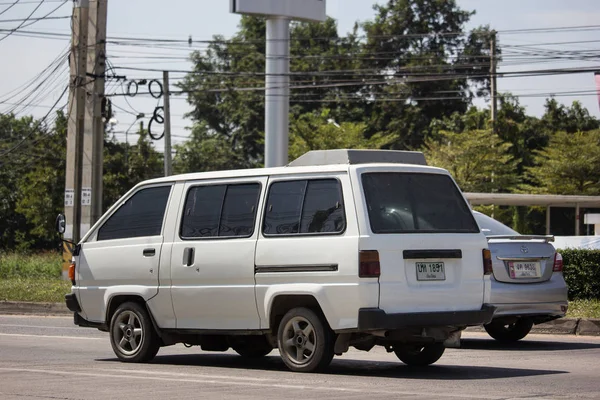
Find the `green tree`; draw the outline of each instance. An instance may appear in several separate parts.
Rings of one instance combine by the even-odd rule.
[[[239,152],[234,152],[226,138],[219,135],[209,135],[207,127],[196,124],[193,128],[191,135],[185,143],[174,146],[176,153],[173,162],[174,173],[182,173],[201,172],[245,168],[247,162]]]
[[[504,142],[490,130],[476,130],[459,133],[446,131],[438,132],[442,139],[438,141],[430,139],[426,140],[424,151],[428,164],[446,169],[451,173],[463,191],[468,192],[507,192],[516,185],[519,179],[515,172],[518,161],[509,153],[511,145]]]
[[[582,106],[580,102],[574,101],[570,107],[558,103],[556,99],[551,98],[546,100],[545,107],[545,112],[542,118],[542,122],[546,131],[550,134],[554,132],[561,131],[572,133],[583,131],[595,130],[600,128],[600,121],[594,117],[590,115],[588,110]]]
[[[146,130],[140,130],[138,133],[139,136],[136,144],[132,146],[119,142],[114,139],[110,140],[105,140],[104,150],[103,199],[103,209],[107,210],[123,195],[134,186],[142,181],[163,176],[164,172],[163,156],[156,151],[153,144],[148,135]]]
[[[372,132],[390,132],[398,135],[398,140],[392,147],[402,149],[418,149],[428,135],[431,121],[448,117],[455,113],[465,113],[471,103],[473,90],[478,94],[486,94],[489,84],[487,77],[489,69],[489,41],[493,34],[488,27],[481,27],[468,34],[463,34],[465,27],[473,13],[460,9],[455,0],[388,0],[384,5],[374,5],[376,15],[374,20],[363,23],[367,38],[364,48],[364,69],[389,77],[389,84],[367,86],[365,96],[371,100],[367,114]]]
[[[23,235],[26,229],[26,217],[16,211],[17,204],[19,200],[19,179],[23,172],[29,168],[31,163],[36,161],[39,155],[34,153],[21,144],[26,142],[31,135],[39,135],[31,131],[36,129],[36,124],[31,117],[17,118],[13,115],[0,115],[0,153],[2,157],[0,161],[0,248],[9,249],[14,249],[19,241],[19,237]]]
[[[290,138],[289,159],[293,160],[305,153],[311,150],[344,149],[380,149],[392,143],[396,138],[394,135],[387,135],[377,134],[368,138],[364,136],[367,129],[366,125],[362,123],[343,122],[339,124],[332,119],[329,110],[325,109],[320,113],[308,113],[301,116],[293,122],[290,129],[291,133]]]
[[[544,149],[536,153],[535,158],[536,165],[526,169],[526,176],[533,183],[523,187],[524,190],[535,193],[541,193],[567,195],[600,195],[600,130],[595,131],[579,132],[572,134],[565,132],[557,132],[551,137],[549,145]]]
[[[66,138],[66,118],[60,111],[51,125],[43,120],[35,120],[31,117],[18,118],[13,115],[0,115],[0,152],[3,156],[0,162],[0,248],[26,250],[37,248],[50,248],[58,243],[53,228],[55,218],[63,204]]]
[[[66,161],[67,120],[63,112],[58,112],[53,129],[49,129],[40,137],[36,138],[37,142],[34,146],[37,150],[39,156],[30,169],[26,170],[19,180],[19,190],[18,195],[19,199],[16,205],[16,211],[24,216],[27,221],[27,231],[21,236],[30,238],[25,242],[21,243],[21,247],[49,248],[58,245],[58,239],[55,229],[55,217],[64,210],[64,196]]]

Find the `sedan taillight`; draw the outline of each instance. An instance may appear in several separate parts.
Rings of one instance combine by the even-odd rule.
[[[491,251],[488,249],[483,249],[482,253],[483,259],[483,269],[484,275],[491,275],[493,272],[492,262]]]
[[[554,259],[553,272],[562,272],[563,270],[563,259],[561,254],[557,252],[556,251]]]

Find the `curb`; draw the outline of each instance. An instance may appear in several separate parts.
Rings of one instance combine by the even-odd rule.
[[[531,333],[538,334],[570,335],[587,336],[600,336],[600,319],[590,319],[568,318],[561,318],[552,321],[532,326]],[[469,327],[466,331],[475,332],[486,332],[482,327]]]
[[[44,303],[22,302],[16,302],[0,301],[0,315],[31,315],[54,316],[65,316],[74,314],[62,303]]]
[[[531,333],[544,334],[573,335],[586,336],[600,336],[600,319],[561,318],[552,321],[537,325],[532,328]],[[30,315],[53,316],[71,316],[73,313],[68,309],[64,303],[44,303],[22,302],[14,302],[0,301],[0,315]],[[466,332],[484,332],[483,327],[469,327]]]

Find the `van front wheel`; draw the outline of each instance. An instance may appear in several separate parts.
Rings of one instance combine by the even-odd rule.
[[[110,329],[110,341],[114,352],[121,361],[130,362],[146,362],[152,360],[157,353],[160,347],[160,342],[155,331],[147,311],[141,305],[131,302],[126,302],[118,307],[111,320]]]
[[[287,367],[294,372],[312,372],[321,370],[327,367],[330,363],[334,354],[333,334],[325,322],[313,311],[307,308],[299,307],[288,311],[280,322],[278,330],[278,347],[282,358]]]
[[[406,344],[394,346],[393,350],[397,357],[404,363],[410,366],[426,366],[434,363],[440,359],[445,350],[443,343],[432,343],[428,344]]]

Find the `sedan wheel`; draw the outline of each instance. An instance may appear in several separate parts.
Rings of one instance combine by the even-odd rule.
[[[502,342],[515,342],[525,337],[531,330],[533,326],[533,320],[528,318],[519,318],[516,322],[508,324],[502,321],[493,321],[489,324],[483,326],[490,336],[495,339]]]
[[[426,366],[434,363],[440,359],[445,350],[443,343],[431,343],[429,344],[407,344],[394,346],[393,350],[396,355],[401,361],[410,366]]]
[[[269,354],[274,349],[266,336],[247,336],[245,337],[234,337],[230,346],[242,357],[255,359],[263,357]]]

